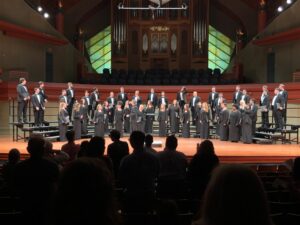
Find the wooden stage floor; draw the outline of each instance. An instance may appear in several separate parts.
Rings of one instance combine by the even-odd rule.
[[[220,158],[222,162],[252,163],[277,163],[282,162],[288,159],[294,158],[300,155],[300,145],[292,144],[281,144],[281,143],[269,145],[253,144],[233,143],[229,142],[225,142],[218,140],[212,140],[214,144],[216,153]],[[0,151],[1,159],[7,158],[7,154],[11,148],[18,148],[21,152],[24,157],[28,154],[26,150],[27,143],[22,141],[17,142],[13,142],[10,137],[0,137]],[[178,138],[179,145],[177,149],[185,153],[189,157],[193,156],[196,151],[196,144],[202,141],[198,138]],[[64,143],[62,142],[53,142],[54,149],[59,150]],[[161,141],[164,147],[165,142],[165,138],[154,137],[154,141]],[[110,139],[106,137],[106,146],[111,143]],[[160,148],[155,148],[159,151],[163,150],[163,146]],[[128,141],[128,136],[121,139],[127,141]],[[76,143],[79,143],[83,140],[80,140]]]

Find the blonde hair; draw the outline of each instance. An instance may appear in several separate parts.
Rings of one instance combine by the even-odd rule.
[[[241,100],[240,103],[240,108],[243,109],[244,109],[246,104],[244,100]]]
[[[207,103],[208,102],[203,102],[202,105],[202,109],[206,112],[210,111],[209,110],[209,107]]]
[[[97,110],[99,110],[100,106],[102,110],[103,108],[104,107],[100,104],[97,105]]]
[[[80,110],[80,105],[81,107],[80,103],[76,102],[74,105],[73,110],[77,112]]]

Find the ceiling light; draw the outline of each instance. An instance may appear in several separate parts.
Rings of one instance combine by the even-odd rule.
[[[42,12],[43,10],[44,9],[40,6],[38,6],[37,9],[38,12]]]
[[[43,16],[44,16],[44,18],[48,19],[50,16],[46,11]]]
[[[287,0],[286,2],[287,4],[291,4],[292,2],[292,0]]]
[[[282,12],[283,11],[283,7],[281,6],[280,5],[277,9],[278,12]]]

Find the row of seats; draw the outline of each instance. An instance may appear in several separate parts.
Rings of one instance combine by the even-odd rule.
[[[113,84],[142,85],[177,85],[200,84],[230,84],[238,82],[234,80],[229,80],[223,79],[220,69],[217,68],[213,70],[212,69],[190,70],[171,70],[173,71],[165,70],[148,70],[144,71],[140,70],[112,70],[104,69],[102,75],[97,75],[93,77],[86,78],[81,82],[108,84]]]

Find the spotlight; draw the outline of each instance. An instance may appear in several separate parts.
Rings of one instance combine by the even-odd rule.
[[[50,16],[46,11],[43,15],[44,17],[44,18],[48,19]]]
[[[291,4],[292,2],[292,0],[287,0],[286,2],[287,4]]]
[[[38,6],[37,9],[38,12],[42,12],[43,10],[44,9],[40,6]]]
[[[283,7],[281,6],[280,5],[277,9],[278,12],[282,12],[283,11]]]

